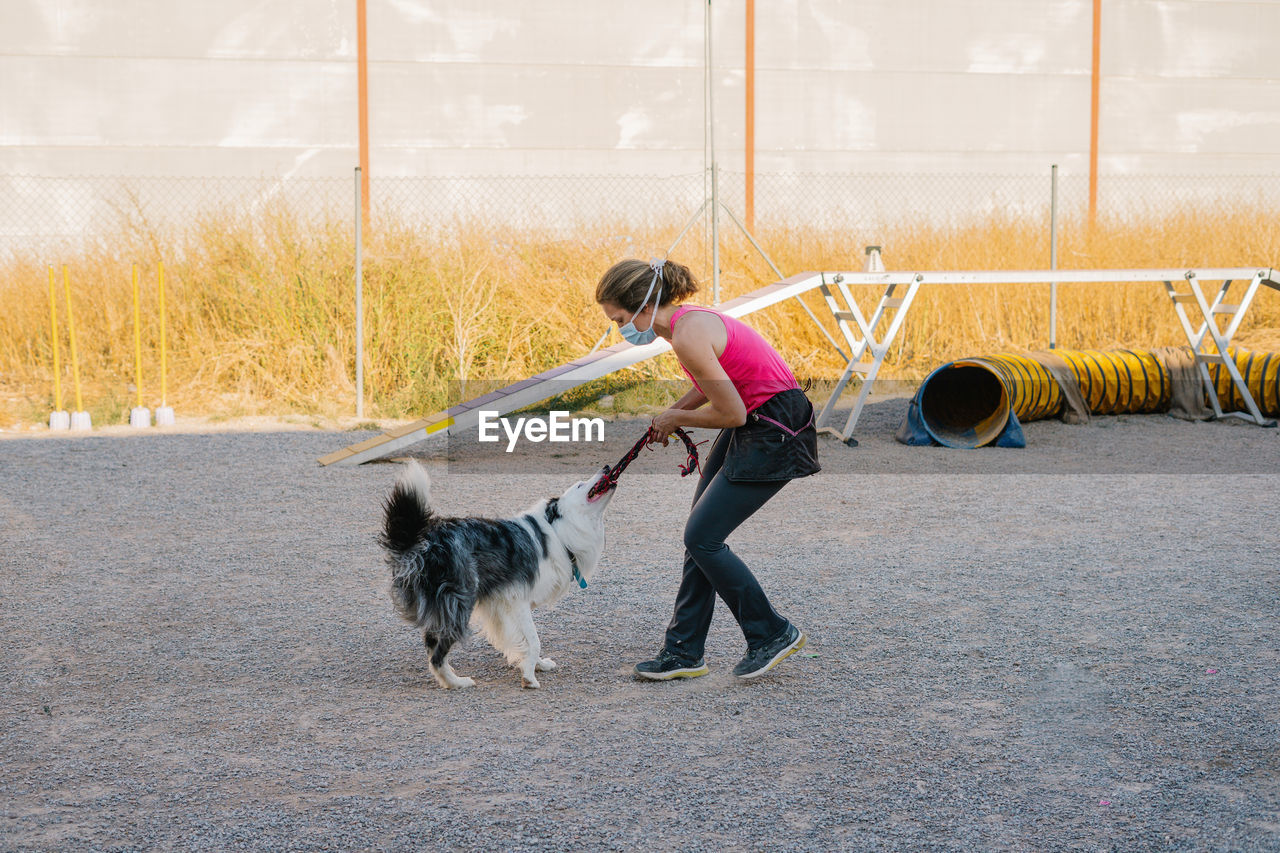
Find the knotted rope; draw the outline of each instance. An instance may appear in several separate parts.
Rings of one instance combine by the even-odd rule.
[[[657,441],[652,437],[651,427],[620,460],[616,465],[608,469],[606,474],[592,487],[588,494],[589,499],[614,486],[625,468],[635,459],[646,445]],[[685,446],[688,456],[685,464],[680,466],[681,476],[687,476],[695,471],[700,471],[697,445],[684,429],[676,428],[672,434],[679,438]]]

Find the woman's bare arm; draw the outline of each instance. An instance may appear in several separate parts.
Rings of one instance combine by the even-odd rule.
[[[704,405],[707,401],[707,397],[700,392],[697,387],[693,387],[670,407],[674,409],[691,410],[697,409]]]
[[[705,404],[695,409],[685,409],[675,405],[655,417],[653,424],[657,440],[665,439],[677,427],[729,428],[742,425],[746,420],[745,404],[721,366],[709,336],[699,335],[679,335],[672,341],[673,349],[681,362],[702,388]],[[686,394],[682,401],[691,395]]]

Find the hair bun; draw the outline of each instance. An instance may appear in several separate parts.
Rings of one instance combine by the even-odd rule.
[[[665,286],[663,302],[682,302],[687,300],[695,294],[699,288],[691,271],[685,265],[669,260],[664,263],[663,274]]]
[[[595,295],[597,303],[611,302],[631,313],[640,309],[656,278],[661,282],[660,304],[664,305],[684,301],[697,292],[698,287],[692,274],[686,266],[667,259],[653,257],[647,262],[637,259],[630,259],[618,262],[605,273],[597,286]]]

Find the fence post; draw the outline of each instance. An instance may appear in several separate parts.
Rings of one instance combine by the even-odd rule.
[[[1051,167],[1051,205],[1050,234],[1050,270],[1057,270],[1057,214],[1058,192],[1058,165],[1054,163]],[[1050,283],[1050,315],[1049,350],[1056,348],[1057,289],[1057,281]]]
[[[358,165],[355,169],[355,300],[356,326],[356,349],[355,364],[357,400],[356,405],[356,418],[363,418],[363,399],[364,395],[363,380],[363,345],[362,264],[362,170]]]
[[[704,34],[705,39],[706,113],[706,136],[710,161],[712,250],[712,283],[713,305],[718,307],[720,300],[718,168],[717,170],[714,130],[714,89],[715,79],[712,54],[712,19],[711,0],[706,0]]]

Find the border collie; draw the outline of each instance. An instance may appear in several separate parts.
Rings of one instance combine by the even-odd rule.
[[[608,473],[608,467],[591,479],[575,483],[557,498],[543,499],[515,518],[441,517],[430,506],[430,479],[418,463],[410,460],[384,504],[385,516],[380,542],[387,552],[392,574],[391,596],[400,615],[422,632],[432,674],[443,688],[473,687],[474,679],[458,676],[449,663],[449,652],[466,637],[473,617],[485,638],[519,670],[524,688],[540,687],[535,671],[555,670],[556,662],[544,657],[531,612],[534,607],[551,605],[580,583],[584,587],[595,571],[604,546],[603,515],[616,485],[589,499],[590,488]]]

